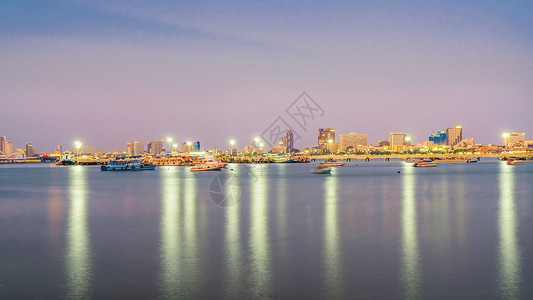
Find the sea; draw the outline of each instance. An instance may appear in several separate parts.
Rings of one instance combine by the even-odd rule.
[[[157,167],[154,171],[124,172],[102,172],[98,166],[60,167],[48,164],[32,163],[0,166],[0,299],[533,299],[533,162],[512,166],[495,159],[482,159],[479,163],[442,162],[436,168],[416,168],[402,161],[352,161],[341,167],[334,167],[330,175],[310,173],[317,164],[230,164],[221,172],[190,172],[188,167]]]

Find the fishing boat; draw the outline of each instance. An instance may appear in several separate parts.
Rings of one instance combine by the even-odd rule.
[[[226,164],[213,159],[214,158],[205,158],[203,161],[195,163],[190,169],[190,171],[194,172],[201,171],[219,171],[226,166]]]
[[[416,167],[436,167],[439,163],[429,160],[422,160],[422,161],[415,162],[413,166]]]
[[[318,174],[330,174],[332,169],[330,166],[326,166],[322,164],[321,164],[312,170],[311,169],[311,173]]]
[[[466,161],[466,163],[477,163],[478,161],[478,159],[476,158],[468,158]]]
[[[108,165],[101,165],[101,171],[133,171],[154,170],[157,165],[149,164],[144,164],[143,159],[117,159],[109,161]]]
[[[339,162],[335,160],[329,159],[331,160],[326,160],[320,164],[324,166],[333,167],[343,166],[347,163],[345,162]]]
[[[516,159],[508,159],[507,161],[507,165],[520,165],[524,164],[524,162],[520,160]]]

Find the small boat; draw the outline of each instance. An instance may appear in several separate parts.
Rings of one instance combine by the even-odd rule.
[[[315,168],[312,171],[311,169],[311,173],[318,174],[330,174],[332,169],[330,166],[326,166],[322,164],[321,164]]]
[[[507,161],[507,165],[520,165],[524,164],[524,162],[520,160],[516,159],[508,159]]]
[[[57,163],[56,164],[56,165],[61,166],[68,166],[75,165],[76,163],[74,154],[71,152],[63,152],[61,155],[61,157]]]
[[[345,162],[339,162],[335,160],[326,160],[320,164],[324,166],[333,167],[343,166],[347,163]]]
[[[197,163],[189,169],[193,172],[200,171],[219,171],[227,165],[227,164],[217,161],[211,158],[207,158],[202,161]]]
[[[415,162],[413,166],[416,167],[436,167],[439,163],[429,160],[422,160],[422,161]]]
[[[154,170],[157,165],[149,164],[144,164],[143,159],[117,159],[109,161],[108,165],[101,165],[101,171],[133,171]]]
[[[477,163],[478,161],[478,159],[474,158],[468,158],[466,161],[466,163]]]

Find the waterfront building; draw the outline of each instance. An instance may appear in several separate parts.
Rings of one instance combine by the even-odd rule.
[[[355,150],[359,148],[367,147],[368,145],[368,135],[366,134],[358,134],[354,132],[347,134],[341,134],[340,137],[340,150],[345,152],[348,147],[352,147],[354,151]]]
[[[92,146],[84,146],[83,154],[90,155],[94,154],[94,147]]]
[[[193,143],[193,149],[191,149],[195,152],[199,152],[201,148],[200,143],[199,141],[195,141],[197,142]]]
[[[193,148],[192,143],[190,142],[184,142],[181,144],[180,151],[182,153],[188,153],[192,152]]]
[[[142,155],[144,152],[144,143],[140,142],[134,142],[133,147],[133,155],[135,156]]]
[[[433,142],[436,145],[446,145],[447,135],[445,131],[440,131],[438,132],[433,134],[429,137],[429,141]]]
[[[286,153],[290,153],[293,152],[294,148],[294,137],[293,133],[291,129],[288,129],[285,136],[282,141],[284,146],[285,146],[285,151]]]
[[[335,129],[333,128],[323,128],[318,130],[318,147],[323,146],[330,142],[335,142]]]
[[[457,126],[454,128],[447,128],[445,132],[446,134],[446,145],[452,147],[453,147],[462,141],[462,126]]]
[[[328,143],[327,146],[327,150],[331,153],[336,153],[340,151],[340,144],[338,143],[334,143],[335,142],[331,143]]]
[[[2,137],[4,136],[0,137],[0,152],[6,155],[10,155],[14,153],[14,148],[13,143],[9,142],[6,137]]]
[[[147,153],[153,154],[154,155],[158,155],[163,152],[164,142],[162,139],[154,142],[148,142],[147,145]]]
[[[213,155],[222,155],[224,153],[223,149],[214,149],[211,151]]]
[[[403,133],[390,133],[389,136],[390,144],[391,148],[393,148],[397,146],[404,146],[405,144],[405,134]]]
[[[103,154],[104,152],[103,153],[103,149],[100,148],[96,148],[94,152],[94,154],[99,155]]]
[[[251,154],[255,152],[255,150],[253,146],[245,146],[244,150],[245,154]]]
[[[286,148],[284,147],[286,146],[275,146],[273,147],[272,148],[272,153],[285,153]]]
[[[390,142],[386,139],[383,141],[378,141],[378,147],[388,147],[390,146]]]
[[[126,155],[129,156],[133,156],[134,154],[134,152],[133,143],[127,143],[127,148]]]
[[[238,149],[236,148],[229,148],[227,151],[227,155],[234,156],[238,155]]]
[[[502,145],[506,147],[520,143],[520,142],[524,142],[525,138],[525,133],[510,132],[508,133],[504,133],[503,136],[502,141]]]
[[[63,150],[62,149],[62,145],[57,145],[56,149],[55,150],[55,154],[62,154]]]
[[[28,142],[26,145],[26,157],[33,157],[37,156],[37,152],[36,151],[33,147],[31,143]]]

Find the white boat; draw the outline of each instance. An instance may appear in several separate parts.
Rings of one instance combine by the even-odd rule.
[[[219,171],[226,166],[226,164],[213,159],[214,158],[206,158],[202,161],[197,163],[194,163],[196,164],[189,169],[193,172],[198,171]]]
[[[133,171],[154,170],[157,165],[148,165],[144,164],[143,159],[117,159],[109,161],[108,165],[101,166],[101,171]]]
[[[339,162],[335,160],[326,160],[320,165],[331,167],[335,167],[342,166],[346,165],[346,162]]]
[[[507,165],[520,165],[524,164],[524,162],[520,160],[516,159],[508,159],[507,161]]]
[[[422,161],[415,162],[413,166],[416,167],[436,167],[439,163],[433,161],[427,160],[428,161],[422,160]]]

